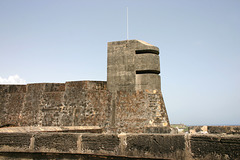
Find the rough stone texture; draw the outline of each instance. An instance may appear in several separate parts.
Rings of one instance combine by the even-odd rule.
[[[118,156],[100,155],[82,154],[69,154],[63,153],[65,154],[57,153],[49,153],[45,154],[41,153],[21,153],[17,152],[19,153],[0,153],[0,160],[167,160],[165,159],[161,159],[143,158],[138,158],[130,157]]]
[[[69,134],[57,133],[53,134],[47,133],[49,134],[44,133],[46,134],[38,134],[34,136],[34,150],[37,152],[58,152],[56,151],[65,152],[72,152],[77,150],[77,147],[78,135],[74,134]]]
[[[83,134],[81,137],[81,147],[83,151],[83,153],[116,153],[118,152],[118,148],[120,143],[120,141],[117,135],[102,134],[96,135],[98,134],[92,135],[94,134]]]
[[[214,135],[191,135],[190,138],[190,145],[193,158],[200,159],[232,159],[240,159],[240,137],[238,136],[232,136]]]
[[[84,81],[77,81],[75,82],[68,82],[64,84],[43,83],[39,84],[28,84],[27,86],[20,86],[2,85],[0,89],[1,96],[0,103],[1,110],[0,111],[0,127],[9,124],[20,126],[98,126],[105,129],[104,131],[123,132],[144,132],[144,127],[149,126],[168,126],[169,122],[166,110],[161,92],[153,91],[127,92],[122,92],[112,93],[106,89],[106,82]]]
[[[49,117],[48,115],[53,113],[50,111],[59,110],[59,106],[61,106],[61,99],[63,94],[64,88],[64,84],[53,84],[41,83],[39,84],[29,84],[26,86],[27,88],[22,107],[19,117],[20,117],[20,125],[22,126],[37,125],[51,125],[49,123],[54,126],[57,122],[58,123],[56,119],[54,119],[54,115],[50,115],[53,117]],[[48,122],[47,124],[46,121],[48,121]]]
[[[124,132],[135,132],[139,133],[144,132],[145,126],[169,126],[169,122],[161,91],[160,82],[160,77],[159,48],[140,40],[127,40],[127,41],[108,42],[108,82],[96,81],[81,81],[61,83],[42,83],[22,85],[0,85],[0,127],[9,126],[98,126],[104,129],[105,132],[113,132],[117,133]]]
[[[89,134],[69,133],[32,133],[0,133],[0,159],[16,159],[6,154],[8,153],[12,154],[29,153],[31,159],[36,152],[41,153],[35,157],[43,158],[45,154],[63,154],[70,155],[69,160],[76,154],[89,154],[79,158],[82,159],[96,159],[101,158],[100,154],[106,154],[102,158],[113,159],[111,155],[124,156],[128,159],[133,156],[139,159],[143,158],[197,159],[240,159],[240,139],[239,135],[181,135],[159,134],[124,134],[133,132],[137,133],[148,132],[154,133],[165,132],[169,132],[169,122],[161,91],[160,76],[159,49],[156,47],[145,42],[137,40],[127,40],[108,43],[108,82],[83,81],[79,82],[55,83],[46,83],[22,85],[0,85],[0,127],[12,126],[97,126],[100,128],[105,128],[105,134]],[[239,134],[239,127],[235,126],[231,127],[225,127],[203,126],[195,128],[196,132],[201,132],[233,134]],[[110,132],[120,133],[122,134],[106,134]],[[91,157],[90,154],[94,154],[99,156]]]
[[[94,126],[94,125],[103,127],[107,127],[109,124],[110,108],[109,110],[110,104],[109,99],[111,98],[111,94],[107,92],[106,87],[106,82],[95,82],[83,81],[81,82],[67,82],[66,85],[66,90],[64,94],[63,104],[62,109],[61,121],[59,122],[64,126],[71,125],[75,126],[79,125],[84,126]]]
[[[132,132],[139,133],[144,131],[144,127],[149,126],[169,126],[169,121],[161,92],[160,75],[159,77],[160,69],[159,54],[159,50],[157,47],[140,40],[127,40],[123,41],[108,42],[108,53],[107,76],[107,89],[111,92],[113,97],[112,104],[111,129],[116,131],[117,133],[124,132]]]
[[[0,150],[3,151],[28,151],[28,150],[30,146],[30,139],[32,138],[32,134],[22,133],[1,133],[0,136]]]
[[[107,85],[108,89],[112,92],[119,91],[126,91],[130,92],[140,90],[161,90],[160,83],[160,78],[158,74],[160,73],[159,53],[159,49],[152,45],[142,41],[138,40],[127,40],[123,41],[109,42],[108,45],[107,80]],[[148,77],[150,73],[152,76]],[[137,74],[142,74],[140,75]]]
[[[219,134],[223,133],[230,134],[240,134],[240,126],[208,126],[208,133],[215,134]]]
[[[0,126],[11,124],[18,126],[90,126],[107,126],[109,122],[110,111],[109,107],[111,102],[111,93],[107,92],[106,87],[106,82],[99,82],[81,81],[79,82],[68,82],[65,84],[49,84],[45,83],[37,84],[28,84],[27,86],[3,85],[0,86],[0,97],[1,95],[0,104]],[[26,90],[23,90],[25,86]]]
[[[128,92],[118,92],[116,99],[116,108],[115,127],[117,128],[117,132],[119,133],[121,132],[140,133],[144,132],[144,128],[147,126],[169,126],[169,123],[167,114],[162,97],[161,93],[141,92],[132,93]]]
[[[184,159],[185,155],[184,156],[185,146],[185,140],[184,135],[159,135],[155,134],[151,135],[147,134],[143,135],[139,134],[140,135],[135,135],[127,137],[126,140],[127,145],[126,150],[126,154],[129,156],[137,155],[139,156],[146,157],[167,158],[180,159]]]
[[[189,133],[202,133],[217,134],[240,134],[240,126],[190,126],[189,128],[188,126]]]
[[[26,86],[24,85],[0,85],[0,126],[5,125],[11,125],[15,126],[19,125],[20,116],[21,110],[23,106],[24,99],[26,91]]]
[[[168,126],[164,127],[145,127],[144,133],[171,133],[172,130],[173,129]]]
[[[140,158],[172,159],[178,160],[180,159],[189,160],[218,159],[227,160],[234,159],[238,160],[240,156],[240,135],[234,135],[198,134],[147,134],[117,134],[73,133],[0,133],[0,159],[12,158],[6,153],[10,153],[13,155],[19,152],[18,156],[21,157],[21,152],[26,153],[30,156],[43,158],[52,154],[62,155],[62,158],[76,158],[76,154],[86,155],[91,159],[103,155],[106,159],[111,157],[112,159],[124,157],[131,159],[131,157]],[[37,155],[33,155],[37,153],[41,153]],[[89,156],[90,155],[94,155],[94,157]]]

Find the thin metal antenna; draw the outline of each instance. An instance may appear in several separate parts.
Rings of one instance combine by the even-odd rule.
[[[127,8],[127,41],[128,39],[128,6]]]

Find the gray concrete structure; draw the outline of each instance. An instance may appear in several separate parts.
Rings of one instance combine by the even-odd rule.
[[[161,91],[160,76],[159,48],[143,41],[137,40],[126,40],[124,41],[117,41],[108,43],[108,51],[107,74],[107,86],[108,90],[113,92],[116,91],[135,91],[144,90],[142,91],[148,90],[153,91],[151,90],[156,90]]]

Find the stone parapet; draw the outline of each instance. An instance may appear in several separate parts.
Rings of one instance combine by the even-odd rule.
[[[188,127],[189,133],[203,133],[208,134],[206,133],[211,134],[240,134],[240,126],[190,126]]]
[[[0,133],[0,158],[12,158],[7,153],[19,153],[19,157],[23,153],[28,153],[29,156],[39,153],[44,157],[44,155],[59,154],[65,154],[66,157],[73,157],[77,155],[80,156],[93,155],[96,157],[102,156],[107,158],[113,156],[112,159],[122,157],[129,158],[145,158],[164,159],[187,160],[214,159],[239,159],[240,155],[240,135],[216,135],[207,134],[209,135],[189,134],[104,134],[82,133]]]

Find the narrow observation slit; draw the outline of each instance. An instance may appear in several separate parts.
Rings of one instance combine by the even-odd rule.
[[[159,51],[150,49],[146,49],[144,50],[136,50],[136,52],[134,53],[139,54],[155,54],[159,55]]]
[[[160,71],[154,70],[140,70],[136,71],[136,74],[160,74]]]

